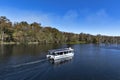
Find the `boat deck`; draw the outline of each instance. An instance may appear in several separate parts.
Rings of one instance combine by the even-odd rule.
[[[48,51],[52,53],[55,52],[61,52],[70,51],[74,49],[68,48],[64,48],[62,49],[56,49],[50,50]]]

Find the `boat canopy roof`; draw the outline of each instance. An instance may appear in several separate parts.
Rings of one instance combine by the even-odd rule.
[[[62,49],[57,49],[49,50],[50,53],[55,53],[68,51],[73,51],[73,49],[71,48],[64,48]]]

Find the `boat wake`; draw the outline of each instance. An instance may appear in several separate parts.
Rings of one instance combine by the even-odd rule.
[[[47,59],[41,59],[43,60],[32,61],[34,62],[29,62],[25,63],[12,66],[14,68],[24,66],[30,65],[38,63],[45,61],[47,61]]]

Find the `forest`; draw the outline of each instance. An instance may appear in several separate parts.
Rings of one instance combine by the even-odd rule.
[[[70,44],[87,43],[97,43],[114,44],[119,44],[120,42],[120,36],[109,36],[103,35],[97,34],[99,35],[94,35],[83,33],[76,34],[71,32],[66,32],[60,31],[57,29],[50,26],[43,27],[40,23],[35,22],[31,23],[25,22],[27,21],[16,22],[14,23],[9,20],[6,16],[0,16],[0,44],[9,43],[18,44],[22,44],[37,43],[41,44],[52,43],[59,43]]]

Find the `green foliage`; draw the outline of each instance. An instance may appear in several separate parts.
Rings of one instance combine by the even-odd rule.
[[[103,36],[99,34],[100,35],[93,35],[82,33],[78,34],[66,32],[62,32],[55,28],[49,27],[50,26],[44,27],[42,27],[40,23],[34,22],[30,24],[25,21],[13,23],[8,19],[4,16],[0,16],[0,42],[5,42],[22,43],[26,43],[24,44],[33,43],[61,43],[74,44],[78,43],[76,44],[87,43],[120,43],[120,37],[107,36]]]

